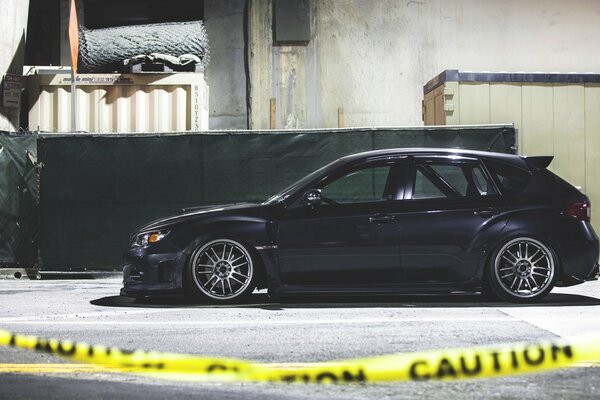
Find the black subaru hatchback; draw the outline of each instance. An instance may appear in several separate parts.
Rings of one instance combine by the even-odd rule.
[[[132,236],[130,249],[125,252],[123,295],[134,296],[187,292],[206,300],[217,302],[237,301],[257,288],[267,288],[270,295],[304,294],[476,294],[487,292],[508,301],[531,301],[541,299],[555,286],[569,286],[598,278],[598,238],[590,223],[590,202],[585,195],[547,169],[553,157],[530,157],[455,149],[391,149],[356,154],[341,158],[312,173],[261,204],[237,204],[186,209],[179,214],[147,224]]]

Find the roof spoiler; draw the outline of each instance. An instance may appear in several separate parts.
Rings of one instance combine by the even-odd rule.
[[[523,157],[528,166],[535,168],[535,169],[540,170],[544,169],[548,167],[552,161],[554,157],[552,156],[532,156],[530,157]]]

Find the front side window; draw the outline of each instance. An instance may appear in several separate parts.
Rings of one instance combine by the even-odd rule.
[[[387,164],[361,168],[350,172],[328,183],[326,183],[320,188],[323,197],[338,203],[348,203],[371,202],[393,199],[393,193],[390,193],[391,189],[388,179],[393,165]]]
[[[486,196],[498,193],[493,183],[485,174],[478,162],[457,162],[429,161],[425,161],[418,161],[415,166],[414,184],[412,190],[412,199],[423,199],[453,197],[453,198]]]

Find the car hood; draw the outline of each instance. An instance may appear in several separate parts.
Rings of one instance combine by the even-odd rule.
[[[260,206],[260,204],[252,203],[234,203],[230,204],[201,206],[182,209],[180,214],[175,215],[153,221],[143,226],[136,231],[141,232],[152,230],[159,229],[192,219],[201,218],[218,214],[225,214],[229,212],[234,212],[240,210],[256,208]]]

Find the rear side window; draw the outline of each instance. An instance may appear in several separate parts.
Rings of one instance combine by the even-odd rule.
[[[442,198],[446,197],[445,193],[437,187],[435,185],[421,170],[417,169],[416,172],[414,187],[412,197],[412,199]]]
[[[486,176],[477,162],[457,162],[423,161],[417,163],[416,167],[414,185],[412,195],[412,199],[418,199],[452,197],[476,197],[497,194],[494,184]]]
[[[430,167],[433,171],[462,196],[467,196],[467,191],[468,184],[460,164],[431,164]]]
[[[516,167],[499,162],[490,160],[485,160],[485,163],[492,174],[496,177],[501,189],[504,194],[516,194],[522,192],[528,184],[531,178],[531,174],[529,172]]]

